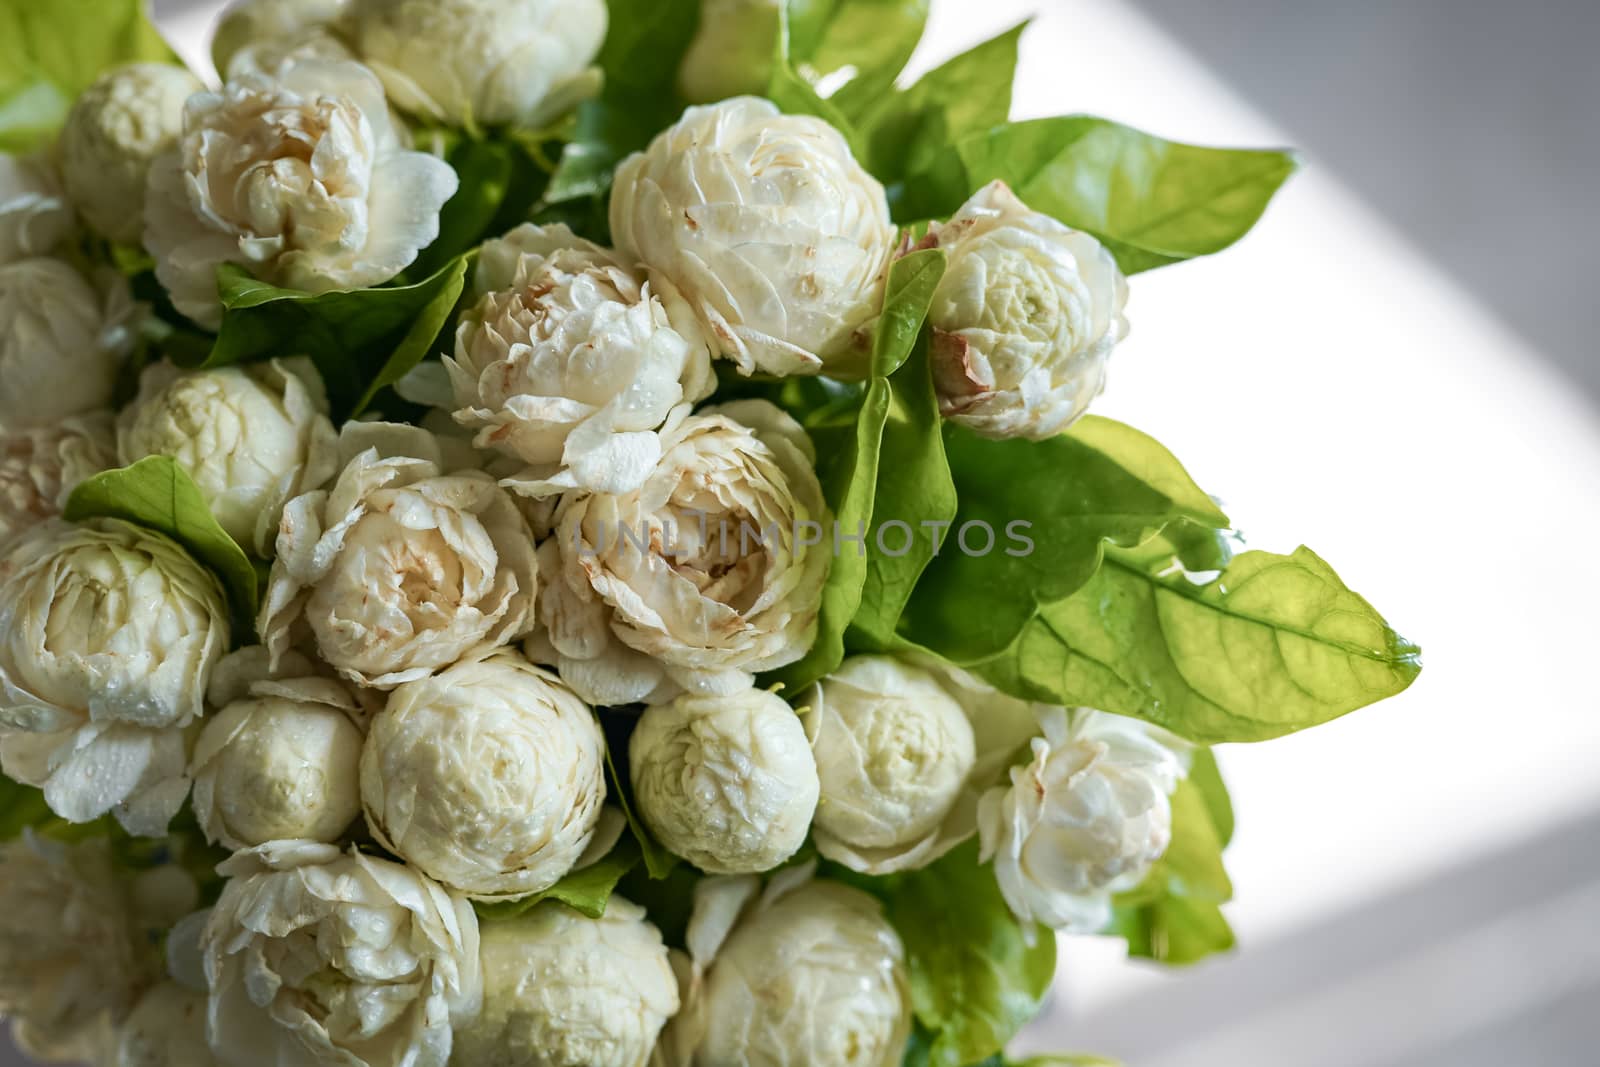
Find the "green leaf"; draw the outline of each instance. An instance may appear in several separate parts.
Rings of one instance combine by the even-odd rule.
[[[341,421],[362,411],[381,388],[394,384],[429,353],[463,292],[469,257],[459,255],[427,278],[414,284],[313,294],[278,288],[257,280],[237,265],[227,264],[219,269],[219,286],[225,309],[220,333],[200,367],[214,367],[290,354],[309,354],[323,376],[336,415]]]
[[[841,132],[859,159],[861,155],[858,132],[847,116],[834,104],[820,95],[813,84],[801,75],[794,66],[790,44],[790,16],[787,5],[780,15],[779,32],[774,48],[774,59],[765,95],[785,113],[814,116],[822,119]]]
[[[24,831],[52,819],[53,815],[40,790],[14,781],[0,774],[0,842],[9,841],[21,836]]]
[[[643,821],[637,817],[631,798],[631,791],[619,774],[608,743],[606,754],[606,765],[610,781],[611,795],[615,797],[624,814],[630,831],[642,854],[645,867],[651,879],[662,879],[667,877],[679,863],[678,858],[655,840]]]
[[[842,540],[862,534],[870,542],[882,439],[892,393],[888,377],[909,358],[946,262],[942,250],[916,252],[895,262],[890,268],[883,311],[877,323],[870,363],[872,375],[851,421],[834,429],[810,427],[823,465],[819,475],[840,537],[830,546],[825,535],[822,548],[835,551],[823,594],[817,638],[803,660],[764,676],[762,685],[781,683],[793,694],[835,669],[844,657],[844,634],[861,604],[868,571],[868,546]]]
[[[1075,228],[1094,234],[1112,251],[1125,272],[1133,273],[1224,250],[1248,232],[1298,164],[1294,155],[1280,151],[1207,148],[1171,142],[1107,120],[1085,115],[1012,123],[961,139],[944,150],[891,194],[898,219],[946,218],[974,191],[995,180],[1006,181],[1023,201]]]
[[[1209,748],[1197,750],[1194,754],[1188,780],[1197,789],[1204,801],[1210,820],[1221,846],[1225,848],[1231,843],[1235,827],[1234,811],[1230,796],[1222,777],[1213,752]]]
[[[512,919],[522,915],[543,901],[556,900],[593,919],[601,918],[618,883],[641,859],[639,844],[630,836],[624,835],[606,856],[588,867],[570,873],[546,891],[510,901],[474,902],[474,908],[480,919],[490,922]]]
[[[1237,557],[1213,580],[1197,585],[1171,557],[1164,564],[1108,549],[1104,566],[1075,596],[1042,608],[1012,644],[983,663],[968,664],[1007,692],[1053,703],[1090,706],[1146,719],[1199,743],[1265,740],[1322,723],[1405,690],[1420,672],[1419,649],[1399,636],[1365,600],[1345,586],[1326,562],[1304,547],[1287,556],[1252,550]]]
[[[869,171],[889,182],[923,170],[947,147],[958,140],[1005,123],[1009,117],[1019,38],[1029,23],[1024,22],[931,70],[907,90],[888,93],[862,119]]]
[[[76,97],[110,67],[138,61],[177,63],[177,58],[146,16],[143,0],[0,0],[0,151],[28,152],[45,146],[63,124]]]
[[[692,913],[694,889],[702,876],[689,864],[678,864],[663,878],[653,878],[642,865],[629,872],[617,888],[624,898],[646,909],[651,922],[660,930],[666,945],[684,949],[688,923]]]
[[[699,0],[608,0],[609,16],[608,34],[597,61],[604,73],[608,89],[625,88],[648,94],[665,92],[671,97],[676,98],[675,87],[679,65],[698,27],[701,7]]]
[[[1184,966],[1232,949],[1237,941],[1218,904],[1204,900],[1169,896],[1149,904],[1117,910],[1111,932],[1127,938],[1130,956],[1149,959],[1173,966]]]
[[[1011,1062],[1008,1067],[1120,1067],[1118,1062],[1107,1058],[1086,1054],[1049,1054],[1030,1057],[1024,1060]]]
[[[954,519],[959,503],[945,452],[942,423],[927,357],[927,336],[921,337],[910,359],[890,377],[890,406],[883,432],[873,515],[874,539],[869,543],[868,566],[860,605],[846,639],[850,647],[882,651],[894,645],[896,627],[920,577],[935,555],[934,532]]]
[[[1232,899],[1233,888],[1222,859],[1224,844],[1212,819],[1205,794],[1197,783],[1187,779],[1180,782],[1172,797],[1172,838],[1168,849],[1139,886],[1117,897],[1118,905],[1138,905],[1171,896],[1190,898],[1220,904]]]
[[[487,238],[498,236],[528,219],[549,178],[530,157],[524,144],[509,138],[484,139],[462,136],[451,130],[439,130],[434,134],[446,143],[444,157],[460,178],[457,192],[441,209],[439,235],[405,271],[405,279],[426,279],[463,254],[473,251]]]
[[[1226,526],[1228,521],[1170,453],[1151,438],[1123,424],[1090,415],[1066,433],[1040,442],[1017,439],[993,441],[947,424],[944,440],[960,504],[943,546],[916,589],[907,616],[907,637],[959,663],[971,663],[1008,648],[1043,606],[1069,597],[1095,574],[1106,544],[1136,546],[1171,523],[1181,519],[1212,527]]]
[[[840,115],[851,121],[877,105],[913,54],[923,34],[929,10],[929,0],[790,0],[791,45],[787,58],[805,83],[830,89],[826,98]]]
[[[969,842],[930,866],[904,875],[887,891],[887,912],[906,946],[912,997],[917,1019],[933,1039],[924,1062],[933,1067],[961,1067],[997,1053],[1038,1011],[1055,972],[1056,944],[1052,931],[1036,927],[1032,946],[1002,898],[990,867],[977,864],[977,842]]]
[[[564,149],[544,194],[544,205],[558,205],[580,200],[603,200],[608,191],[616,165],[630,153],[644,149],[656,134],[678,120],[684,104],[677,91],[677,72],[699,22],[699,0],[609,0],[609,32],[597,61],[606,80],[600,97],[579,104],[575,131]],[[582,232],[594,239],[606,238],[593,227],[585,227]],[[597,204],[587,213],[604,220],[603,205]]]
[[[1191,777],[1180,782],[1172,798],[1172,839],[1168,849],[1139,887],[1117,897],[1113,929],[1128,939],[1130,955],[1181,966],[1232,948],[1235,940],[1219,906],[1232,898],[1233,887],[1223,864],[1222,853],[1226,843],[1213,806],[1228,799],[1208,750],[1197,751]]]
[[[97,518],[120,519],[168,536],[217,577],[226,592],[238,627],[243,620],[243,632],[249,633],[258,607],[257,574],[247,554],[218,524],[188,473],[168,456],[150,456],[128,467],[102,472],[76,486],[64,509],[64,518],[75,523]]]

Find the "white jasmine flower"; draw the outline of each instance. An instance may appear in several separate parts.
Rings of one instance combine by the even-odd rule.
[[[337,436],[330,419],[322,379],[308,358],[294,358],[183,373],[166,362],[151,365],[142,374],[138,398],[118,417],[119,460],[126,466],[153,454],[171,457],[192,476],[220,525],[236,541],[266,558],[271,555],[283,506],[291,498],[322,487],[337,470]]]
[[[843,136],[820,118],[783,114],[765,99],[741,97],[689,110],[643,152],[632,155],[618,167],[610,207],[610,227],[621,252],[649,266],[652,276],[670,280],[701,317],[711,345],[746,374],[859,374],[867,352],[860,328],[880,310],[885,273],[896,237],[883,187],[855,161]]]
[[[362,59],[379,73],[397,107],[432,120],[470,127],[509,124],[535,128],[560,116],[599,88],[599,75],[589,68],[607,35],[607,7],[603,0],[354,0],[351,14],[352,34]]]
[[[706,104],[741,95],[761,95],[767,91],[784,0],[700,0],[700,17],[696,32],[680,64],[677,83],[680,95],[690,104]]]
[[[1039,713],[1043,736],[1034,738],[1032,762],[1011,769],[1011,786],[993,788],[983,796],[978,816],[983,861],[993,860],[998,883],[1011,910],[1025,923],[1039,922],[1056,929],[1076,933],[1099,933],[1111,919],[1111,895],[1135,887],[1169,846],[1171,830],[1170,798],[1185,767],[1173,746],[1181,743],[1136,720],[1083,708],[1070,711],[1056,707]]]
[[[322,658],[351,682],[384,689],[421,678],[470,655],[491,649],[521,635],[530,623],[536,583],[536,563],[531,535],[510,495],[481,470],[451,470],[448,443],[419,428],[397,424],[352,422],[345,425],[339,440],[341,471],[330,489],[303,494],[285,506],[258,631],[276,658],[289,649],[297,622],[305,622]]]
[[[194,811],[207,840],[237,851],[277,840],[337,841],[360,814],[359,766],[364,735],[356,723],[361,717],[360,705],[344,685],[323,677],[258,680],[250,684],[248,696],[225,703],[206,723],[197,740],[191,763]]]
[[[215,1067],[217,1062],[210,1052],[206,1035],[206,998],[205,992],[190,990],[170,980],[162,982],[144,994],[130,1015],[117,1029],[110,1055],[101,1062],[101,1067]]]
[[[551,574],[539,610],[545,632],[530,655],[555,661],[565,681],[594,704],[660,701],[680,691],[728,694],[750,687],[755,673],[792,663],[813,643],[831,547],[823,543],[828,516],[814,468],[814,449],[798,423],[766,401],[745,401],[707,409],[670,427],[662,434],[663,456],[641,488],[630,493],[569,496],[559,510],[555,545],[540,549]]]
[[[592,711],[553,676],[508,649],[478,661],[462,663],[436,676],[400,687],[371,726],[361,760],[361,792],[370,831],[388,848],[443,884],[478,899],[524,896],[547,889],[574,868],[594,837],[605,797],[604,738]]]
[[[404,865],[309,842],[279,842],[236,854],[218,868],[229,880],[202,933],[200,946],[209,991],[208,1029],[213,1055],[226,1067],[445,1067],[450,1055],[453,1025],[464,1024],[478,1013],[482,993],[477,920],[470,905]]]
[[[804,842],[818,801],[818,772],[798,716],[782,699],[765,690],[751,689],[730,696],[682,697],[644,711],[630,739],[630,770],[639,814],[662,844],[706,872],[716,874],[758,873],[774,868],[792,856]]]
[[[53,811],[72,822],[85,822],[111,811],[133,833],[160,834],[187,794],[184,729],[201,715],[207,676],[229,642],[228,610],[219,582],[167,537],[118,521],[104,519],[76,526],[55,518],[30,528],[8,543],[6,565],[0,569],[0,761],[10,777],[41,788]]]
[[[715,388],[708,352],[692,313],[673,291],[658,295],[642,275],[608,251],[576,236],[564,225],[540,227],[529,224],[483,246],[476,274],[480,303],[464,317],[456,337],[455,359],[446,358],[457,422],[478,432],[476,444],[522,461],[527,467],[505,483],[526,496],[550,496],[572,488],[621,493],[638,488],[662,455],[658,430],[677,409],[704,398]]]
[[[204,91],[204,85],[183,67],[161,63],[136,63],[115,68],[98,77],[77,99],[61,133],[60,150],[62,172],[69,195],[89,226],[103,237],[127,245],[138,245],[144,228],[144,207],[149,171],[155,158],[172,150],[182,129],[185,102],[193,95]]]
[[[67,417],[53,426],[9,431],[0,428],[0,541],[27,527],[60,514],[73,489],[85,479],[116,465],[113,417],[109,411]]]
[[[1033,706],[998,692],[961,671],[932,659],[879,656],[854,656],[798,699],[807,710],[802,720],[815,753],[822,791],[813,834],[821,855],[860,872],[877,875],[924,867],[976,833],[980,794],[1003,779],[1005,766],[1033,734],[1036,724]]]
[[[119,368],[135,343],[136,308],[126,279],[108,272],[91,282],[63,260],[35,257],[0,266],[0,424],[9,429],[52,426],[70,416],[109,408]]]
[[[217,24],[212,44],[214,66],[229,81],[251,72],[277,73],[286,64],[306,59],[345,60],[355,58],[336,32],[347,9],[347,0],[238,0],[227,7]]]
[[[463,1067],[645,1067],[664,1024],[679,1008],[678,985],[659,931],[646,918],[645,909],[612,895],[602,918],[590,919],[560,903],[544,902],[517,919],[485,925],[481,936],[485,994],[482,1016],[457,1034],[453,1063]]]
[[[936,332],[931,355],[943,415],[986,437],[1042,439],[1059,433],[1084,413],[1104,387],[1109,353],[1127,329],[1122,313],[1128,286],[1110,253],[1094,238],[1029,209],[998,180],[976,193],[949,222],[933,230],[938,244],[949,251],[949,266],[934,296],[929,319]]]
[[[760,885],[752,876],[707,879],[698,885],[688,935],[692,969],[682,1012],[668,1027],[657,1052],[664,1067],[809,1067],[823,1063],[840,1067],[899,1067],[910,1034],[912,1009],[902,943],[874,898],[855,888],[824,881],[808,881],[810,870],[802,868],[776,875],[758,902],[747,904]]]
[[[20,157],[0,152],[0,265],[26,258],[49,255],[71,234],[74,222],[72,209],[51,164],[43,157]]]
[[[274,78],[249,71],[218,91],[189,98],[180,144],[151,167],[144,242],[157,260],[157,275],[179,311],[201,325],[215,328],[222,320],[216,268],[233,262],[269,284],[315,293],[373,286],[393,278],[438,236],[439,210],[458,188],[457,176],[444,160],[405,148],[404,133],[391,120],[381,84],[371,72],[357,63],[308,59],[278,70]]]
[[[97,838],[70,845],[27,834],[0,844],[0,1012],[14,1020],[16,1037],[31,1055],[52,1056],[79,1050],[85,1032],[127,1014],[156,963],[139,944],[135,918],[123,883],[114,867],[107,838]]]

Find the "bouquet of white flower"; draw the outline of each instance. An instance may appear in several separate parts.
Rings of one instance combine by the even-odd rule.
[[[1008,122],[1020,26],[908,83],[899,75],[923,31],[925,0],[242,0],[219,23],[211,87],[179,66],[134,0],[0,0],[0,434],[0,1009],[38,1057],[126,1067],[862,1067],[994,1065],[1044,1000],[1060,934],[1117,934],[1135,954],[1179,965],[1231,947],[1223,856],[1234,818],[1209,745],[1259,741],[1321,723],[1406,688],[1418,655],[1314,553],[1239,552],[1227,518],[1162,446],[1128,426],[1087,414],[1125,332],[1130,275],[1225,249],[1252,226],[1296,164],[1283,152],[1194,148],[1088,116]]]

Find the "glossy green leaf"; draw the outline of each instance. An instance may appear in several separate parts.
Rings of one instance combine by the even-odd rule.
[[[24,831],[52,819],[53,815],[40,790],[14,781],[0,774],[0,842],[9,841],[22,835]]]
[[[791,38],[789,58],[799,76],[809,84],[823,89],[830,104],[847,120],[853,120],[877,105],[913,54],[923,34],[929,12],[929,0],[790,0]]]
[[[549,889],[517,900],[492,902],[475,902],[474,908],[480,919],[490,922],[516,918],[546,900],[556,900],[573,908],[590,918],[601,918],[618,883],[641,859],[639,844],[630,835],[624,835],[606,856],[582,870],[571,872]]]
[[[1128,274],[1222,251],[1247,233],[1297,166],[1296,157],[1283,151],[1219,149],[1179,144],[1103,119],[1081,115],[1014,123],[969,136],[947,147],[894,193],[895,217],[905,220],[947,217],[978,189],[992,181],[1003,180],[1030,206],[1102,239]]]
[[[1228,521],[1170,453],[1151,438],[1123,424],[1090,415],[1066,433],[1044,441],[986,439],[954,426],[946,426],[944,442],[961,504],[943,546],[916,589],[908,616],[907,637],[956,662],[971,663],[1010,647],[1040,608],[1072,595],[1097,571],[1105,545],[1135,546],[1179,519],[1218,528]]]
[[[1226,841],[1217,820],[1217,804],[1228,805],[1227,796],[1208,750],[1196,751],[1190,777],[1179,784],[1172,797],[1172,839],[1167,851],[1139,887],[1116,898],[1113,929],[1128,940],[1130,955],[1183,966],[1234,947],[1233,935],[1219,907],[1232,898],[1233,888],[1221,858]]]
[[[469,257],[458,256],[427,278],[414,284],[314,294],[278,288],[257,280],[232,263],[219,269],[219,285],[226,311],[217,340],[199,366],[216,367],[292,353],[310,355],[325,380],[335,415],[342,419],[361,412],[379,390],[399,380],[429,353],[463,292]]]
[[[631,787],[620,775],[608,743],[606,754],[606,762],[610,792],[624,813],[631,835],[641,852],[645,867],[651,879],[662,879],[667,877],[679,863],[679,859],[656,840],[634,810]]]
[[[1225,848],[1231,843],[1235,828],[1235,815],[1230,795],[1221,775],[1215,756],[1210,749],[1199,749],[1194,753],[1188,779],[1198,791],[1204,801],[1210,821],[1221,846]]]
[[[1055,972],[1056,944],[1052,931],[1036,928],[1032,945],[1002,898],[990,867],[978,865],[976,841],[962,846],[930,866],[904,875],[886,889],[888,915],[905,944],[915,1017],[932,1039],[924,1061],[931,1067],[962,1067],[1002,1051],[1005,1045],[1038,1011]]]
[[[1167,896],[1151,903],[1117,910],[1111,932],[1127,939],[1130,956],[1148,959],[1174,966],[1185,966],[1235,948],[1236,940],[1219,904],[1201,899]]]
[[[821,96],[814,85],[797,70],[791,51],[789,15],[787,9],[780,16],[779,34],[774,49],[774,57],[765,95],[786,114],[807,115],[821,118],[841,132],[859,157],[860,149],[858,133],[848,117],[832,102]]]
[[[920,577],[934,557],[937,533],[954,519],[959,501],[945,454],[942,424],[927,357],[927,336],[923,336],[908,361],[890,377],[890,405],[883,432],[873,518],[874,535],[868,546],[867,570],[860,606],[852,621],[847,643],[853,648],[885,650],[893,645],[896,627]]]
[[[469,137],[445,129],[435,134],[444,144],[444,157],[460,178],[457,192],[441,209],[439,235],[404,273],[405,280],[426,279],[463,254],[472,252],[486,239],[500,235],[529,218],[549,179],[521,142],[508,138],[481,139]]]
[[[1224,843],[1212,818],[1206,797],[1200,786],[1189,778],[1180,782],[1172,797],[1172,838],[1168,849],[1139,886],[1119,896],[1116,902],[1121,906],[1139,905],[1172,896],[1222,904],[1232,899],[1233,888],[1223,862]]]
[[[82,482],[71,492],[63,516],[74,523],[97,518],[119,519],[169,536],[218,578],[232,606],[237,625],[254,620],[258,604],[257,573],[247,554],[218,524],[188,473],[168,456],[150,456],[130,466],[104,472]]]
[[[860,607],[868,571],[868,556],[883,435],[892,399],[888,375],[899,369],[911,354],[946,262],[943,251],[927,250],[904,257],[892,265],[870,359],[873,372],[864,394],[848,410],[848,421],[834,428],[809,426],[819,454],[819,474],[839,535],[831,546],[826,535],[821,549],[834,551],[828,580],[824,586],[817,637],[807,655],[798,662],[762,677],[762,685],[782,683],[792,695],[833,670],[844,659],[844,633]],[[844,540],[859,537],[865,541]]]
[[[548,206],[580,200],[603,200],[610,187],[614,167],[630,153],[644,148],[656,134],[677,120],[684,107],[677,90],[678,69],[699,22],[699,0],[608,0],[609,14],[608,35],[597,61],[606,79],[601,95],[578,106],[576,131],[564,149],[543,198]],[[603,221],[603,209],[588,213]],[[588,227],[586,236],[604,237]]]
[[[1009,119],[1019,39],[1026,26],[1026,21],[931,70],[907,90],[888,93],[861,119],[869,169],[882,180],[893,181],[926,169],[940,153],[959,140],[1003,124]]]
[[[64,122],[75,98],[108,68],[131,62],[177,63],[177,58],[149,20],[142,0],[0,0],[0,151],[25,152],[44,147]]]
[[[973,667],[1004,690],[1053,703],[1091,706],[1146,719],[1200,743],[1259,741],[1313,726],[1403,691],[1420,673],[1419,649],[1399,636],[1369,603],[1345,586],[1326,562],[1304,547],[1287,556],[1252,550],[1237,557],[1214,579],[1198,585],[1173,558],[1163,563],[1108,549],[1104,566],[1074,597],[1043,607],[1009,647]]]
[[[623,88],[676,98],[675,88],[679,66],[699,23],[701,0],[606,0],[609,11],[608,33],[597,61],[605,76],[608,89]]]

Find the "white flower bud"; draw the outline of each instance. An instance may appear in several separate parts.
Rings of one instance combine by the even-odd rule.
[[[139,63],[118,67],[102,75],[77,98],[62,132],[60,146],[62,172],[68,193],[89,226],[106,239],[129,245],[138,245],[143,231],[147,179],[153,160],[173,148],[182,129],[185,103],[191,95],[205,91],[201,82],[181,66],[158,63]]]
[[[1094,238],[1029,209],[1002,182],[994,182],[976,193],[949,222],[933,230],[939,245],[949,250],[949,266],[935,294],[928,319],[935,331],[931,356],[941,410],[947,418],[990,438],[1023,437],[1036,440],[1058,434],[1084,413],[1104,387],[1110,351],[1127,330],[1122,314],[1128,286],[1111,254]]]
[[[336,35],[335,30],[345,12],[348,0],[236,0],[224,12],[217,24],[212,44],[212,57],[217,70],[229,81],[253,71],[271,73],[277,71],[286,62],[309,58],[332,60],[353,59],[353,55]]]
[[[171,457],[191,475],[220,525],[236,542],[270,558],[284,504],[293,497],[320,488],[337,470],[337,442],[321,377],[309,359],[297,358],[183,373],[165,362],[152,365],[142,374],[138,398],[118,416],[119,461],[126,466],[153,454]]]
[[[108,411],[67,417],[54,426],[28,430],[0,431],[0,541],[27,527],[60,514],[73,489],[85,479],[116,465],[113,417]]]
[[[482,996],[478,922],[470,905],[404,865],[309,842],[281,842],[237,854],[218,868],[229,879],[200,939],[209,994],[208,1027],[214,1056],[225,1067],[446,1067],[452,1044],[452,1025],[463,1025],[479,1012]]]
[[[661,457],[659,429],[675,411],[707,396],[715,386],[708,353],[692,313],[675,295],[654,293],[642,275],[600,247],[575,236],[566,226],[539,227],[529,224],[483,246],[476,274],[480,303],[462,319],[453,359],[446,358],[457,422],[477,431],[477,445],[521,460],[527,467],[503,483],[527,496],[547,496],[573,489],[623,493],[638,488]]]
[[[804,842],[818,799],[818,774],[799,718],[787,703],[769,691],[750,689],[731,696],[681,697],[643,712],[630,740],[630,770],[639,814],[662,844],[704,871],[715,874],[756,873],[772,869],[791,857]]]
[[[565,681],[594,704],[661,701],[681,691],[705,694],[738,692],[751,686],[754,673],[795,662],[813,643],[830,555],[821,541],[828,517],[814,467],[814,448],[797,422],[766,401],[746,401],[705,409],[662,432],[663,456],[640,490],[620,495],[569,495],[559,511],[555,547],[543,546],[541,556],[554,571],[541,598],[540,620],[546,630],[533,657],[552,656]]]
[[[874,898],[855,888],[824,881],[799,882],[810,874],[803,868],[776,876],[753,908],[743,906],[756,889],[754,878],[710,879],[698,885],[688,938],[694,969],[682,1013],[667,1027],[658,1053],[663,1067],[715,1067],[734,1063],[747,1067],[899,1067],[910,1034],[912,1009],[902,943]]]
[[[153,978],[160,959],[142,944],[123,882],[113,864],[108,838],[95,838],[71,846],[27,833],[0,846],[0,1013],[14,1019],[16,1036],[31,1055],[53,1057],[81,1050],[85,1033],[124,1016],[132,1007],[142,984]]]
[[[208,719],[197,740],[191,766],[194,812],[208,841],[236,850],[283,839],[336,842],[361,813],[359,771],[363,734],[353,720],[360,715],[358,704],[343,685],[328,679],[306,678],[253,683],[250,697],[229,703]]]
[[[75,526],[54,518],[31,528],[8,543],[6,566],[0,573],[0,760],[9,776],[41,788],[53,811],[72,822],[86,822],[113,810],[132,833],[160,834],[187,794],[183,729],[200,715],[208,673],[229,643],[228,611],[219,582],[166,537],[113,519]]]
[[[743,97],[687,110],[677,123],[618,166],[610,207],[610,226],[621,253],[645,264],[654,276],[670,281],[702,318],[704,331],[715,350],[746,374],[860,374],[867,350],[861,328],[880,311],[884,277],[896,237],[883,187],[856,162],[843,135],[818,117],[782,114],[765,99]]]
[[[692,104],[706,104],[741,95],[763,95],[768,89],[783,0],[701,0],[700,18],[695,35],[679,67],[678,88],[685,101]]]
[[[109,408],[119,368],[134,346],[136,311],[126,279],[108,274],[95,280],[104,283],[103,292],[64,261],[35,257],[0,266],[0,424],[9,429],[52,426],[69,416]]]
[[[180,143],[152,165],[145,211],[145,244],[157,261],[156,274],[179,311],[201,325],[214,328],[222,321],[216,268],[233,262],[269,284],[315,293],[377,285],[401,273],[438,234],[439,211],[460,184],[453,170],[441,159],[405,148],[403,133],[391,119],[381,84],[371,71],[353,62],[307,59],[279,69],[273,77],[249,71],[217,91],[189,98]]]
[[[26,258],[48,255],[69,236],[73,228],[73,213],[56,174],[48,161],[41,157],[20,157],[0,152],[0,265]]]
[[[477,899],[525,896],[549,888],[575,867],[595,834],[605,796],[604,738],[592,711],[553,676],[508,649],[394,690],[386,710],[372,721],[361,761],[361,792],[369,829],[386,847],[441,883]]]
[[[515,920],[486,924],[481,932],[485,1007],[477,1020],[457,1033],[453,1063],[461,1067],[644,1067],[663,1026],[679,1007],[678,985],[660,934],[646,918],[645,909],[612,895],[601,919],[590,919],[559,903],[545,902]]]
[[[173,981],[165,981],[155,986],[141,998],[130,1016],[117,1030],[113,1049],[101,1067],[215,1067],[217,1062],[211,1054],[206,1037],[206,994],[185,988]]]
[[[804,724],[814,746],[823,797],[816,816],[818,848],[832,859],[836,843],[842,853],[887,852],[929,839],[956,804],[976,760],[974,732],[961,705],[926,671],[883,655],[851,658],[813,690]]]
[[[276,658],[289,649],[297,622],[306,622],[322,658],[344,677],[361,685],[389,689],[521,636],[531,621],[537,567],[531,535],[510,495],[480,470],[448,470],[447,443],[419,428],[396,424],[351,422],[339,436],[341,472],[330,489],[311,492],[292,500],[284,509],[258,631]]]
[[[1169,846],[1171,829],[1170,796],[1183,772],[1183,762],[1161,734],[1137,720],[1082,708],[1070,711],[1055,706],[1039,713],[1043,736],[1033,739],[1033,761],[1010,770],[1011,786],[993,788],[982,797],[978,816],[983,861],[993,860],[998,883],[1011,910],[1024,923],[1037,922],[1073,933],[1097,933],[1111,920],[1111,895],[1135,887]]]
[[[509,124],[535,128],[559,116],[599,89],[598,73],[589,69],[607,34],[607,7],[603,0],[354,0],[351,17],[353,38],[364,61],[380,74],[393,101],[401,109],[434,120],[469,127]]]

